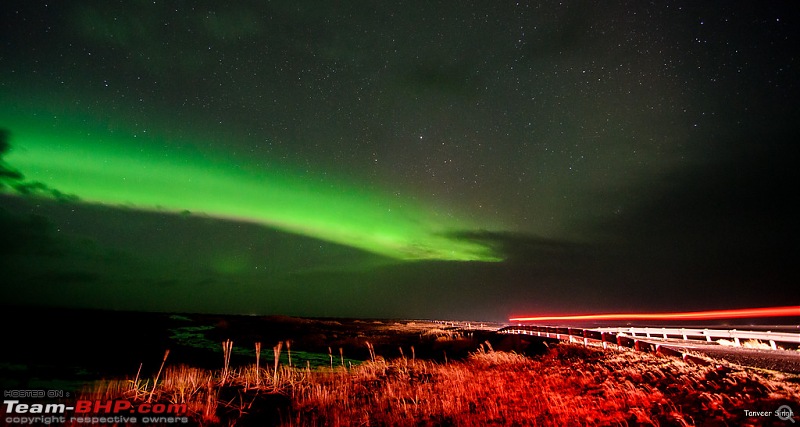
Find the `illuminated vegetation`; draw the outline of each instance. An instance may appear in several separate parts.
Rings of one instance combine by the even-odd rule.
[[[274,347],[266,359],[260,359],[250,366],[231,368],[225,361],[222,369],[213,372],[184,366],[166,366],[159,382],[139,379],[105,382],[88,392],[86,398],[117,398],[187,404],[190,419],[201,425],[215,424],[308,426],[341,425],[697,425],[706,423],[759,424],[769,420],[746,418],[745,411],[774,411],[779,405],[796,403],[800,393],[798,377],[767,371],[757,371],[735,366],[699,365],[673,358],[623,349],[606,351],[569,344],[554,345],[544,356],[528,357],[512,352],[494,351],[488,341],[465,359],[442,363],[417,359],[412,347],[395,359],[387,360],[376,354],[370,344],[370,360],[358,365],[347,364],[338,352],[331,352],[330,365],[324,368],[297,367],[278,363],[282,344]]]

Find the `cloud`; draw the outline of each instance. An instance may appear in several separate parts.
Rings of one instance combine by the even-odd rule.
[[[46,185],[40,182],[23,182],[13,185],[12,188],[18,193],[23,196],[40,195],[48,196],[60,201],[72,202],[76,202],[80,201],[79,197],[73,194],[67,194]]]
[[[0,258],[8,261],[11,256],[44,256],[51,257],[59,255],[62,251],[59,241],[53,234],[53,226],[48,219],[42,216],[33,214],[27,215],[17,215],[0,207]]]
[[[4,157],[11,149],[10,141],[10,132],[5,129],[0,129],[0,191],[6,186],[20,181],[23,179],[23,175],[18,171],[6,164]]]
[[[798,155],[792,142],[782,135],[745,135],[738,138],[705,143],[695,156],[697,160],[692,170],[662,176],[661,180],[648,182],[648,187],[636,190],[641,196],[640,203],[625,214],[591,227],[625,243],[630,251],[651,254],[658,253],[685,264],[702,259],[708,268],[741,270],[746,268],[755,271],[767,268],[787,268],[796,264],[798,233],[793,203],[796,184],[800,179],[797,167]]]
[[[507,262],[513,264],[522,264],[542,266],[560,264],[567,260],[588,255],[586,247],[576,242],[547,238],[515,232],[471,231],[462,231],[449,234],[450,237],[461,239],[488,246],[504,256]]]
[[[632,190],[638,203],[616,216],[597,222],[583,224],[582,231],[596,248],[595,258],[605,277],[616,280],[607,285],[627,298],[653,304],[695,304],[700,307],[768,305],[777,300],[800,302],[794,289],[800,277],[798,243],[800,239],[792,199],[800,178],[797,168],[798,154],[790,137],[781,133],[753,132],[729,138],[709,139],[697,144],[689,157],[691,168],[664,174]]]
[[[74,270],[68,271],[55,271],[42,274],[36,278],[45,283],[50,283],[58,285],[56,286],[66,285],[70,285],[91,283],[99,281],[103,277],[99,274],[93,272]]]
[[[9,187],[18,194],[24,196],[40,196],[51,197],[60,201],[75,202],[80,200],[76,195],[67,194],[46,185],[40,182],[32,181],[25,181],[22,173],[9,165],[5,162],[4,157],[11,149],[10,138],[10,132],[5,129],[0,129],[0,191],[4,190],[5,187]]]

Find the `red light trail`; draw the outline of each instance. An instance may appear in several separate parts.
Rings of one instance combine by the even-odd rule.
[[[532,321],[601,320],[699,320],[770,317],[800,317],[800,306],[785,306],[781,307],[771,307],[704,311],[661,313],[615,313],[557,316],[519,317],[510,318],[509,321],[524,322]]]

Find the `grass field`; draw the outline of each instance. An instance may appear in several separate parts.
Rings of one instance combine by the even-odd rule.
[[[198,425],[369,426],[399,426],[546,425],[563,426],[606,425],[791,425],[774,417],[748,417],[745,411],[773,411],[783,404],[800,410],[800,380],[797,376],[724,364],[697,364],[670,357],[624,349],[605,350],[573,344],[553,344],[545,354],[531,357],[509,351],[495,351],[488,342],[480,345],[464,359],[441,361],[419,359],[413,347],[398,348],[399,357],[384,358],[366,341],[370,360],[355,365],[340,352],[330,349],[328,367],[290,366],[292,348],[284,341],[270,349],[257,347],[252,365],[233,367],[229,365],[232,343],[227,342],[220,370],[206,370],[183,365],[170,366],[167,354],[163,367],[154,378],[145,379],[137,377],[98,382],[81,397],[87,399],[127,399],[138,402],[186,403],[189,420]]]

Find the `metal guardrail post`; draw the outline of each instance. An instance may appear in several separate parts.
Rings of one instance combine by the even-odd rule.
[[[777,350],[777,346],[775,341],[772,339],[771,338],[772,332],[771,331],[767,331],[766,334],[769,339],[770,337],[769,341],[768,339],[770,346],[773,350]]]

